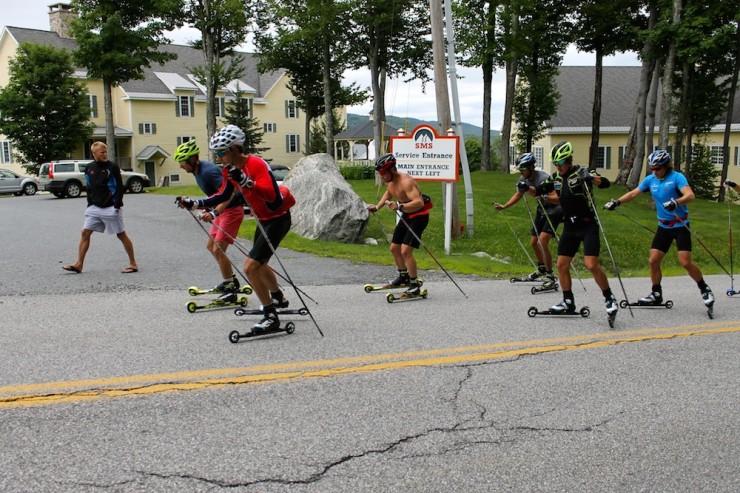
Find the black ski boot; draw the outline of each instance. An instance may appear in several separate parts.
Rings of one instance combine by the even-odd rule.
[[[280,326],[279,320],[274,305],[269,306],[264,308],[264,316],[262,320],[253,326],[251,330],[253,334],[258,334],[268,332],[276,331]]]
[[[236,276],[232,276],[232,279],[223,281],[213,289],[217,292],[228,293],[235,293],[239,290],[240,284]]]
[[[639,304],[647,306],[662,305],[663,303],[662,293],[654,291],[646,296],[639,299]]]
[[[406,286],[410,285],[411,281],[407,271],[399,271],[399,274],[397,278],[389,283],[391,286],[398,287]]]
[[[273,304],[276,308],[281,308],[281,309],[289,307],[289,302],[284,296],[283,292],[279,289],[278,291],[270,293]]]
[[[421,292],[421,285],[416,278],[410,279],[408,288],[403,294],[407,296],[420,296]]]

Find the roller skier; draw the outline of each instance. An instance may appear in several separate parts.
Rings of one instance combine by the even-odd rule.
[[[388,283],[390,287],[407,287],[401,297],[405,299],[425,296],[427,292],[421,289],[422,282],[418,277],[416,260],[413,251],[421,246],[420,239],[429,222],[429,211],[432,207],[431,199],[427,196],[422,194],[417,181],[410,175],[406,173],[399,173],[396,166],[396,157],[392,154],[381,155],[376,161],[375,168],[387,188],[377,204],[367,204],[367,210],[371,213],[375,213],[383,207],[387,207],[401,216],[401,220],[397,224],[392,236],[390,250],[398,271],[398,275],[396,279]]]
[[[666,305],[663,300],[661,262],[675,239],[679,263],[687,272],[690,277],[696,282],[704,303],[711,319],[713,313],[714,295],[704,280],[701,270],[692,260],[692,237],[689,225],[687,204],[696,197],[685,176],[672,168],[670,154],[664,150],[655,150],[648,156],[648,163],[652,174],[643,179],[639,186],[616,199],[612,199],[603,206],[605,210],[612,210],[646,192],[652,194],[655,203],[658,222],[658,227],[651,244],[649,259],[650,274],[652,285],[651,292],[639,300],[637,306]]]
[[[619,308],[618,303],[612,292],[606,273],[599,262],[600,244],[600,232],[596,214],[592,207],[593,202],[590,196],[592,187],[607,188],[611,185],[608,179],[592,173],[586,168],[573,164],[573,148],[571,142],[560,142],[551,149],[551,160],[558,170],[541,184],[535,187],[524,185],[520,190],[535,196],[555,195],[559,199],[563,212],[564,228],[558,244],[557,268],[563,294],[564,300],[547,310],[552,314],[576,314],[576,307],[572,289],[572,280],[569,269],[573,258],[583,242],[584,252],[584,264],[591,273],[603,294],[610,326],[612,326]]]
[[[556,230],[562,219],[562,210],[559,204],[549,201],[547,196],[536,196],[539,204],[532,226],[530,243],[537,260],[537,267],[535,271],[528,275],[521,278],[511,278],[523,281],[542,281],[541,290],[549,290],[557,288],[557,279],[553,272],[553,265],[549,244]],[[524,153],[516,159],[516,166],[521,175],[516,185],[517,189],[507,202],[503,204],[497,202],[492,205],[497,210],[502,211],[518,203],[522,198],[527,199],[524,195],[530,186],[535,187],[543,183],[550,176],[543,171],[535,169],[536,157],[531,153]],[[549,220],[545,215],[549,216]]]

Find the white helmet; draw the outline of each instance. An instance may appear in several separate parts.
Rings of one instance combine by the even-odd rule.
[[[239,145],[240,146],[244,144],[246,138],[244,132],[238,127],[232,124],[229,124],[215,133],[210,140],[209,147],[215,151],[226,150],[235,145]]]

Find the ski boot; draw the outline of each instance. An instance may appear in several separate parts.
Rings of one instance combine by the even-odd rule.
[[[248,303],[248,298],[245,296],[240,296],[235,292],[233,293],[226,293],[213,300],[206,304],[200,305],[194,301],[191,301],[186,304],[186,308],[189,313],[194,313],[198,310],[204,310],[226,308],[236,306],[246,307]]]
[[[270,293],[273,304],[276,308],[281,309],[287,308],[289,306],[289,302],[284,296],[283,292],[279,289],[278,291]]]
[[[704,303],[707,308],[707,313],[709,318],[713,320],[713,307],[715,300],[712,291],[708,288],[701,292]]]
[[[614,328],[614,325],[617,313],[619,309],[619,305],[615,297],[612,294],[611,297],[605,299],[605,304],[606,312],[608,317],[608,321],[610,328]]]
[[[539,269],[527,275],[520,277],[514,277],[510,278],[510,283],[523,282],[536,282],[546,275],[546,272],[543,267],[542,269]]]
[[[202,289],[195,286],[188,287],[188,292],[190,296],[195,296],[209,294],[217,294],[231,292],[236,292],[250,295],[253,291],[250,285],[245,285],[241,287],[237,277],[233,275],[231,280],[225,280],[213,288],[209,289]]]
[[[575,316],[588,317],[590,314],[590,309],[587,307],[583,307],[577,311],[573,300],[564,300],[546,310],[541,311],[534,307],[530,307],[527,312],[529,317],[534,317],[538,315],[567,316]]]
[[[240,339],[284,332],[291,335],[295,329],[295,325],[293,322],[289,322],[282,326],[280,324],[277,313],[273,309],[264,314],[263,319],[252,327],[251,330],[243,334],[241,334],[236,330],[230,332],[228,337],[231,343],[237,343]]]
[[[553,274],[547,274],[540,280],[545,280],[541,286],[536,286],[531,288],[531,292],[533,295],[540,292],[557,291],[559,287],[557,279]]]
[[[427,290],[421,288],[421,284],[416,278],[410,282],[408,289],[398,296],[393,295],[395,294],[390,293],[385,297],[389,304],[395,301],[403,301],[417,299],[423,299],[427,297]]]
[[[620,301],[619,305],[621,308],[634,307],[648,308],[655,307],[665,307],[669,309],[673,307],[673,302],[670,300],[664,301],[661,293],[655,291],[640,299],[636,302],[631,303],[626,300]]]

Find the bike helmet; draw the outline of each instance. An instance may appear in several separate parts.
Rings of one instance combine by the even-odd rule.
[[[667,151],[658,149],[651,153],[648,157],[648,165],[652,167],[670,166],[671,162],[671,156]]]
[[[380,173],[384,173],[392,167],[396,166],[396,159],[394,155],[389,153],[381,156],[376,159],[375,166],[375,170]]]
[[[240,128],[234,125],[229,124],[215,133],[210,140],[209,147],[215,151],[227,150],[235,145],[243,146],[246,136]]]
[[[524,153],[516,159],[516,166],[518,170],[525,170],[535,166],[536,162],[536,157],[531,153]]]
[[[552,148],[551,153],[551,161],[556,164],[560,163],[564,161],[573,155],[573,148],[570,142],[563,141],[557,144]]]
[[[182,144],[176,148],[173,158],[174,158],[175,162],[182,162],[186,161],[191,157],[199,154],[199,149],[197,145],[195,140],[191,140]]]

